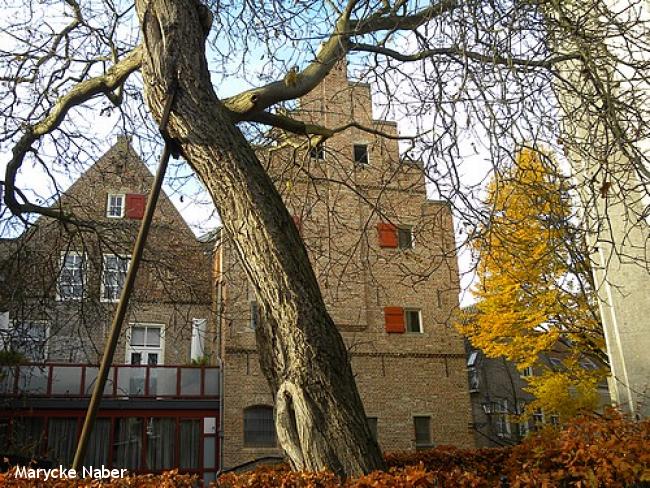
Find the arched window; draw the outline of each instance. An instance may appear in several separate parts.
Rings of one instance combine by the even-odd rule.
[[[262,405],[248,407],[244,411],[244,446],[249,447],[276,447],[276,437],[273,411],[273,407]]]

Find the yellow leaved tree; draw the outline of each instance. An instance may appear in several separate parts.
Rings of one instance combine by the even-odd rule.
[[[557,163],[538,151],[525,148],[518,152],[512,164],[493,178],[489,185],[486,203],[490,217],[472,244],[478,258],[478,282],[473,291],[478,300],[476,315],[459,326],[475,348],[481,349],[488,357],[503,357],[515,363],[519,370],[533,366],[537,374],[527,378],[527,390],[537,398],[527,406],[527,415],[539,409],[566,419],[585,409],[595,409],[597,402],[597,385],[606,375],[603,334],[592,296],[588,260],[582,249],[580,233],[572,223],[568,180],[559,173]],[[541,355],[560,348],[561,353],[554,367],[541,359]]]

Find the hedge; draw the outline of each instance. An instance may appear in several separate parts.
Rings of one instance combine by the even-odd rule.
[[[387,471],[378,471],[354,479],[340,480],[330,472],[293,472],[285,465],[258,468],[243,474],[230,473],[222,475],[214,486],[222,488],[265,488],[269,487],[296,488],[366,488],[399,487],[410,488],[441,487],[473,487],[548,488],[583,487],[624,488],[650,482],[650,420],[635,422],[625,419],[612,410],[604,415],[578,418],[560,431],[547,429],[529,436],[521,445],[505,448],[475,449],[462,449],[446,446],[424,451],[386,454]],[[17,478],[15,469],[7,473],[0,473],[0,487],[21,488],[36,486],[47,488],[89,487],[188,488],[197,485],[196,476],[181,475],[174,471],[158,475],[145,475],[116,478],[101,483],[97,480],[68,480],[34,481]]]

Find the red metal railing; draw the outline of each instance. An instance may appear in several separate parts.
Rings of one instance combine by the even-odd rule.
[[[195,398],[215,399],[219,397],[219,368],[206,366],[197,367],[179,366],[158,366],[114,365],[110,370],[104,393],[104,398]],[[98,366],[81,364],[25,364],[16,366],[0,366],[0,397],[20,397],[24,396],[78,398],[90,397],[97,377]]]

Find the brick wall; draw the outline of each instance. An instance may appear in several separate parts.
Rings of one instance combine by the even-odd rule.
[[[413,416],[431,416],[431,442],[472,447],[471,415],[463,341],[451,324],[452,313],[458,306],[459,283],[451,211],[445,203],[428,200],[422,168],[418,163],[400,161],[397,140],[354,128],[340,133],[324,142],[324,158],[311,157],[305,140],[295,139],[288,146],[275,145],[260,153],[291,214],[295,215],[329,311],[351,351],[356,379],[368,416],[378,418],[378,439],[384,451],[414,448]],[[252,405],[273,405],[273,399],[258,364],[250,310],[255,294],[226,238],[216,249],[215,273],[221,282],[221,315],[220,328],[225,365],[224,466],[232,466],[260,456],[280,453],[274,449],[252,449],[243,444],[243,410]],[[359,124],[395,137],[398,128],[395,123],[373,120],[369,85],[349,83],[341,66],[302,101],[293,116],[330,127],[342,126],[354,119]],[[388,334],[385,327],[384,307],[415,308],[421,311],[422,333]],[[411,226],[415,245],[410,249],[381,247],[377,230],[380,223]],[[353,144],[368,144],[369,164],[360,166],[353,161]]]
[[[44,321],[48,324],[52,345],[49,351],[49,360],[90,361],[95,363],[103,349],[116,304],[105,301],[101,295],[102,258],[104,254],[130,255],[142,220],[125,218],[113,219],[106,216],[107,197],[109,193],[146,195],[154,178],[124,136],[115,145],[80,177],[54,204],[84,222],[83,226],[66,225],[42,216],[34,226],[14,242],[10,252],[4,252],[3,270],[12,285],[12,293],[3,299],[12,319],[18,321]],[[198,241],[166,195],[162,193],[159,200],[115,359],[116,363],[125,362],[126,334],[132,322],[163,325],[165,341],[163,361],[167,364],[184,364],[189,362],[190,354],[191,323],[193,318],[210,318],[210,272],[211,250]],[[86,296],[81,300],[60,300],[57,294],[62,254],[79,252],[85,255],[84,289]],[[214,343],[214,328],[206,339],[209,347]]]

